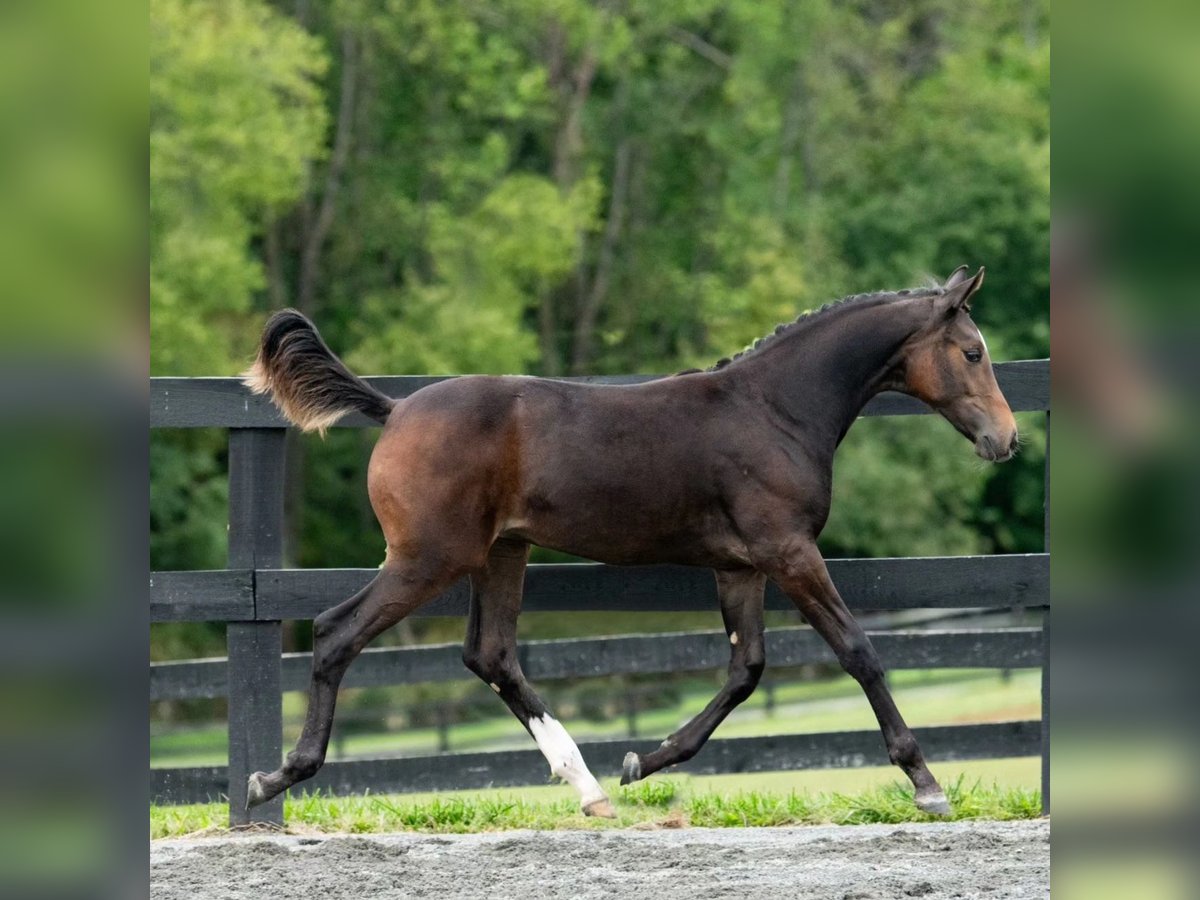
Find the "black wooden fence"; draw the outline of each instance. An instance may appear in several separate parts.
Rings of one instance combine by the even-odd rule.
[[[235,378],[160,378],[151,380],[151,428],[221,427],[229,430],[229,566],[226,570],[150,573],[151,621],[226,621],[228,658],[152,664],[150,700],[228,696],[228,766],[152,769],[152,796],[160,803],[188,803],[228,796],[231,824],[282,820],[281,798],[247,812],[244,808],[247,775],[277,768],[283,752],[281,692],[306,686],[310,655],[281,653],[281,620],[308,619],[363,587],[376,573],[367,569],[283,570],[284,421],[267,400],[250,395]],[[918,728],[923,748],[931,761],[1043,755],[1043,806],[1049,809],[1045,628],[994,629],[873,633],[872,639],[890,668],[978,667],[1043,668],[1043,720]],[[1045,553],[967,557],[831,560],[829,569],[847,603],[855,610],[926,608],[1049,608],[1049,555]],[[676,566],[622,567],[576,564],[531,566],[526,579],[525,610],[710,611],[717,609],[711,572]],[[531,679],[695,671],[724,667],[729,649],[723,632],[528,642],[521,650],[523,666]],[[469,788],[543,783],[547,767],[537,750],[444,754],[419,758],[331,761],[308,786],[343,793]],[[887,764],[883,741],[872,731],[711,740],[682,770],[705,774]],[[439,681],[465,677],[458,644],[368,650],[352,666],[344,684],[349,687]],[[999,363],[996,376],[1014,411],[1045,411],[1049,426],[1049,360]],[[834,660],[830,651],[808,629],[788,628],[768,634],[769,663],[784,666]],[[598,776],[617,775],[626,750],[649,751],[658,743],[623,739],[581,744],[582,755]],[[905,415],[931,412],[923,403],[887,393],[872,400],[863,415]],[[465,580],[418,611],[417,615],[465,615],[468,595]],[[407,396],[439,377],[380,377],[367,380],[394,397]],[[575,379],[610,384],[649,381],[649,375]],[[767,609],[793,609],[790,603],[771,585]],[[339,425],[359,428],[375,424],[355,414]]]

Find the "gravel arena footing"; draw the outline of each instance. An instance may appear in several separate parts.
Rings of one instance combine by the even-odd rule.
[[[663,900],[708,898],[818,898],[822,900],[876,900],[880,898],[1049,898],[1050,826],[1047,820],[1028,821],[780,828],[510,832],[463,835],[400,834],[363,836],[256,835],[154,841],[150,849],[151,896],[157,900],[239,900],[308,897],[330,900],[376,898],[480,898],[484,900],[574,900],[634,896]]]

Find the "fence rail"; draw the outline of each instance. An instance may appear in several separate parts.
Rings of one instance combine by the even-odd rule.
[[[988,556],[852,559],[828,560],[828,569],[847,605],[856,610],[1036,606],[1048,604],[1049,558],[1044,554],[1008,554]],[[152,622],[311,619],[329,606],[332,598],[349,596],[364,588],[377,573],[377,569],[250,569],[153,573],[149,582]],[[704,569],[681,566],[620,567],[591,564],[531,564],[526,575],[523,611],[603,611],[708,612],[718,608],[713,574]],[[469,587],[465,578],[412,614],[416,616],[459,616],[467,613]],[[794,606],[773,583],[766,592],[767,610],[794,610]]]
[[[229,797],[231,823],[282,820],[282,800],[244,811],[245,780],[250,771],[275,769],[282,756],[282,692],[306,687],[311,655],[281,653],[282,620],[308,619],[367,584],[376,569],[299,570],[282,568],[284,423],[270,403],[229,378],[151,379],[151,428],[229,428],[230,517],[228,570],[150,573],[150,609],[152,622],[198,621],[227,622],[228,658],[152,664],[150,700],[229,697],[229,765],[151,770],[152,796],[160,803],[182,803]],[[989,556],[830,560],[829,571],[849,606],[856,610],[1031,608],[1049,606],[1049,555],[1042,553]],[[679,566],[617,567],[575,564],[530,566],[526,580],[525,611],[714,611],[715,585],[709,571]],[[521,649],[523,667],[533,679],[710,670],[727,664],[728,646],[723,631],[527,642]],[[546,765],[536,750],[330,762],[308,786],[339,792],[466,788],[542,783]],[[872,639],[890,668],[982,667],[1041,668],[1046,679],[1045,631],[1041,628],[872,632]],[[705,774],[887,764],[882,740],[875,731],[714,740],[681,770]],[[1049,715],[1043,699],[1043,721],[919,728],[927,759],[948,760],[1043,754],[1043,799],[1048,804]],[[465,677],[458,645],[368,649],[347,673],[346,687],[444,681]],[[999,363],[996,376],[1014,411],[1046,411],[1049,424],[1049,360]],[[832,653],[808,628],[783,628],[768,633],[768,660],[776,667],[835,661]],[[645,742],[625,740],[584,743],[582,753],[598,775],[618,774],[623,753]],[[887,393],[870,402],[863,415],[911,415],[931,412],[923,403]],[[468,587],[462,580],[416,615],[466,615]],[[391,396],[402,397],[443,378],[418,376],[367,379]],[[652,379],[653,375],[571,379],[601,384],[632,384]],[[773,584],[767,592],[767,609],[794,609]],[[347,416],[339,427],[367,427],[375,424],[360,416]]]
[[[522,669],[530,680],[708,671],[721,668],[728,663],[729,643],[724,631],[711,631],[523,642],[518,653]],[[1041,628],[1016,627],[969,630],[921,631],[868,631],[870,637],[888,669],[947,668],[1030,668],[1042,665]],[[392,648],[368,648],[356,660],[341,684],[346,688],[454,681],[468,677],[461,660],[461,643]],[[228,662],[227,658],[158,663],[151,665],[150,696],[151,701],[225,697],[228,689]],[[773,628],[766,636],[767,657],[773,668],[837,662],[832,650],[809,627]],[[306,691],[311,671],[311,653],[289,653],[282,655],[282,690]]]

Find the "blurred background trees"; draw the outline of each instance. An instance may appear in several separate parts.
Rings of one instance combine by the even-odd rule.
[[[808,308],[851,292],[912,286],[964,264],[988,266],[988,280],[975,312],[997,360],[1046,356],[1049,350],[1049,27],[1044,0],[856,0],[604,0],[151,0],[151,355],[154,375],[232,375],[246,366],[267,310],[290,304],[309,314],[354,369],[365,374],[520,372],[539,374],[666,372],[713,362]],[[1022,456],[1003,467],[982,468],[948,425],[929,419],[861,422],[839,455],[833,516],[823,542],[830,556],[1038,551],[1041,534],[1041,440],[1036,417],[1021,420],[1032,436]],[[307,566],[374,566],[384,546],[366,501],[364,471],[374,432],[346,430],[321,441],[295,438],[290,457],[291,564]],[[224,436],[198,431],[152,435],[152,565],[156,570],[224,565]],[[185,624],[156,629],[155,655],[222,648],[219,632]]]

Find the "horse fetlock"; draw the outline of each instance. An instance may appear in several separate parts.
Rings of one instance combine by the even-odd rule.
[[[640,757],[634,752],[628,752],[624,758],[620,785],[626,785],[641,780],[643,776]]]
[[[287,756],[286,769],[289,774],[294,776],[295,780],[300,781],[313,777],[323,764],[323,755],[315,755],[303,752],[294,751]]]
[[[893,739],[888,748],[889,758],[892,764],[905,768],[917,766],[924,768],[918,743],[913,735],[907,733],[899,735]]]

